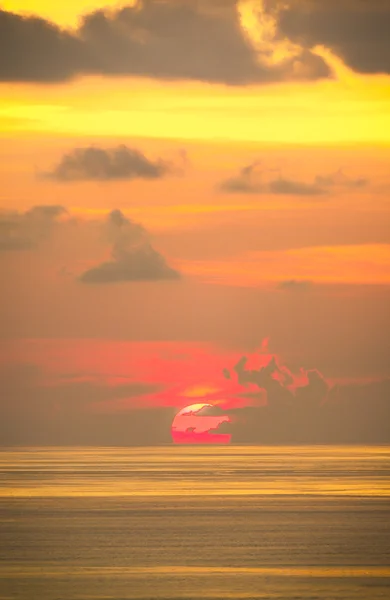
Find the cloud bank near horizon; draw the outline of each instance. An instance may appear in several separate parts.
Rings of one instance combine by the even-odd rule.
[[[171,355],[168,361],[161,355],[153,377],[146,377],[143,368],[143,382],[131,375],[118,377],[114,370],[110,375],[81,372],[67,373],[65,364],[59,373],[43,370],[36,365],[24,363],[3,363],[0,368],[0,383],[5,392],[0,399],[0,444],[81,445],[157,445],[171,442],[171,423],[179,409],[197,402],[206,402],[212,405],[204,414],[228,415],[230,419],[226,432],[232,435],[232,443],[275,444],[316,443],[334,443],[377,444],[390,442],[390,430],[388,426],[390,414],[390,381],[387,377],[366,383],[352,382],[331,386],[317,370],[311,369],[295,374],[275,356],[264,349],[255,357],[259,368],[248,368],[247,358],[243,357],[224,373],[214,372],[216,387],[221,386],[218,392],[212,391],[210,396],[194,398],[192,385],[201,379],[202,375],[198,364],[190,366],[187,362],[196,358],[190,354],[184,362]],[[208,362],[216,358],[211,355],[203,365],[211,376],[213,371],[208,368]],[[175,385],[181,374],[183,381],[180,389]],[[105,360],[106,372],[111,372]],[[231,372],[230,380],[225,377]]]

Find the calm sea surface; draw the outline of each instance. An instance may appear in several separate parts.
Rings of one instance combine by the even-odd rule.
[[[0,451],[0,599],[40,600],[213,599],[247,598],[289,600],[313,599],[373,600],[390,598],[390,447],[332,447],[183,447],[171,447],[119,449],[91,448],[27,448]]]

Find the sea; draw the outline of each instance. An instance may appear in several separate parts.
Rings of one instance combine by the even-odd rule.
[[[204,600],[251,599],[284,600],[373,600],[390,598],[390,447],[339,447],[165,446],[144,448],[6,448],[0,451],[0,600]]]

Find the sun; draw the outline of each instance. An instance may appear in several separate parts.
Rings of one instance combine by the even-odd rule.
[[[217,406],[206,403],[197,403],[188,406],[180,410],[176,415],[172,423],[171,431],[173,442],[177,444],[226,444],[230,443],[231,439],[230,427],[231,419],[222,409]]]

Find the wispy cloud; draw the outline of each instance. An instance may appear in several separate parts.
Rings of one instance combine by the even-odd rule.
[[[219,189],[224,193],[262,194],[302,196],[322,196],[328,193],[333,189],[357,189],[365,187],[368,183],[368,180],[364,178],[353,179],[344,174],[342,170],[326,175],[317,175],[313,181],[308,182],[283,176],[279,169],[269,169],[263,168],[261,162],[257,161],[245,166],[235,175],[226,179],[219,184]],[[273,173],[277,173],[276,177]]]
[[[278,284],[278,288],[282,290],[291,291],[307,291],[311,289],[313,285],[313,281],[305,280],[291,279],[282,281]]]
[[[0,251],[7,251],[28,250],[34,248],[51,234],[53,228],[60,217],[66,213],[66,209],[58,205],[45,205],[41,206],[35,206],[23,213],[14,211],[3,211],[0,215]]]
[[[309,280],[317,284],[388,284],[390,280],[389,268],[390,244],[362,244],[358,245],[316,246],[277,251],[258,251],[235,256],[233,261],[218,260],[180,261],[180,265],[183,272],[211,283],[251,286],[277,285],[281,281],[295,281]]]

